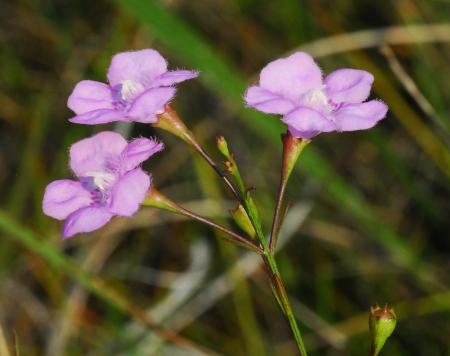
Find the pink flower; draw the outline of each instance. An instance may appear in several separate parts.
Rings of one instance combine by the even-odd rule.
[[[69,120],[74,123],[94,125],[116,121],[136,121],[146,123],[155,123],[157,114],[164,112],[164,106],[172,99],[175,94],[174,84],[196,77],[199,73],[192,71],[185,70],[167,71],[167,61],[156,51],[152,49],[145,49],[140,51],[124,52],[115,55],[112,59],[107,75],[109,84],[87,80],[82,81],[77,84],[68,100],[68,107],[77,114]]]
[[[63,232],[63,237],[70,237],[77,233],[93,231],[103,226],[115,215],[124,216],[132,216],[138,209],[140,204],[144,199],[151,184],[151,177],[138,166],[141,163],[157,152],[163,149],[163,144],[146,138],[138,138],[129,143],[119,134],[107,131],[80,141],[70,147],[70,166],[78,180],[58,180],[51,183],[46,188],[43,200],[43,209],[44,213],[58,220],[65,220]]]
[[[268,64],[261,72],[258,86],[249,87],[245,95],[247,105],[265,113],[284,115],[282,121],[288,125],[289,130],[294,137],[308,139],[313,137],[323,132],[340,131],[351,131],[368,129],[374,126],[377,122],[385,117],[388,108],[384,103],[378,100],[364,101],[368,98],[374,78],[369,72],[353,69],[340,69],[331,73],[323,81],[321,70],[309,54],[302,52],[298,52],[288,57],[276,60]]]

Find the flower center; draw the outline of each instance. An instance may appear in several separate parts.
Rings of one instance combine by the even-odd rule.
[[[122,100],[126,101],[133,98],[135,96],[139,93],[144,89],[144,86],[140,83],[136,81],[132,80],[125,80],[121,82],[120,96]]]
[[[87,172],[84,177],[83,181],[85,188],[89,190],[91,194],[93,200],[95,204],[105,205],[108,203],[110,196],[109,190],[112,184],[115,182],[116,178],[114,175],[108,172],[102,172],[94,171],[92,172]]]
[[[301,104],[314,109],[323,113],[329,113],[333,111],[333,107],[330,104],[328,98],[321,87],[316,89],[312,89],[305,94],[301,99]]]
[[[87,172],[86,175],[88,177],[92,177],[92,182],[95,187],[96,188],[102,191],[105,191],[111,184],[115,179],[115,177],[113,174],[106,172]]]

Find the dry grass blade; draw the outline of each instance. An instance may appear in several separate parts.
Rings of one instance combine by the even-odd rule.
[[[396,26],[346,33],[316,40],[303,45],[293,51],[301,50],[311,53],[314,57],[319,58],[335,54],[356,50],[378,47],[385,45],[399,45],[420,43],[433,42],[450,42],[450,24],[432,24],[428,25],[420,25]]]
[[[422,93],[419,89],[410,75],[406,71],[403,67],[392,49],[388,46],[383,46],[380,50],[385,57],[393,73],[415,101],[427,116],[438,126],[443,130],[448,132],[446,127],[442,123],[432,105]]]
[[[330,345],[335,349],[342,350],[345,346],[349,338],[341,331],[333,325],[329,323],[318,315],[312,310],[295,298],[290,295],[289,297],[292,303],[293,309],[296,315],[301,315],[303,319],[308,321],[308,325],[317,335],[324,342]]]
[[[190,249],[191,260],[190,265],[185,272],[181,274],[171,282],[171,292],[161,301],[149,310],[148,314],[155,320],[161,323],[169,319],[173,315],[197,292],[205,278],[210,260],[210,252],[204,240],[200,240],[192,245]],[[135,348],[136,353],[145,355],[152,354],[152,346],[155,342],[159,345],[161,338],[150,335],[146,337],[154,340],[147,343],[142,342],[140,347]],[[128,337],[133,338],[138,338],[143,336],[146,330],[138,323],[131,324],[126,332]]]

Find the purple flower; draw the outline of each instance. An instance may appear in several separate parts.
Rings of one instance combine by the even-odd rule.
[[[387,106],[379,100],[364,101],[368,98],[374,78],[369,72],[353,69],[340,69],[331,73],[323,81],[321,70],[309,54],[298,52],[288,57],[276,60],[264,67],[260,74],[259,86],[249,87],[244,97],[247,105],[265,113],[284,115],[282,121],[288,125],[289,130],[294,137],[308,139],[323,132],[364,130],[373,127],[377,122],[385,117],[387,110]]]
[[[138,166],[141,163],[157,152],[163,149],[163,144],[151,139],[141,138],[136,139],[129,143],[118,133],[106,131],[78,142],[70,147],[70,166],[79,181],[65,179],[52,182],[46,188],[43,200],[43,209],[44,213],[59,220],[65,220],[63,232],[64,237],[70,237],[77,233],[93,231],[103,226],[115,215],[124,216],[132,216],[138,209],[140,204],[144,199],[151,184],[151,177]]]
[[[156,51],[152,49],[145,49],[140,51],[124,52],[117,54],[113,57],[107,75],[109,84],[87,80],[82,81],[77,84],[68,100],[68,107],[77,114],[69,120],[74,123],[94,125],[116,121],[136,121],[146,123],[156,123],[157,115],[163,113],[165,104],[169,102],[175,94],[174,84],[196,77],[198,73],[193,71],[183,70],[167,71],[167,61]]]

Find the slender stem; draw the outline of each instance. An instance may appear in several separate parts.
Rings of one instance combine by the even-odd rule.
[[[167,105],[164,112],[158,117],[158,121],[153,126],[166,130],[177,136],[195,148],[195,149],[206,161],[214,170],[225,183],[239,203],[243,204],[243,198],[234,185],[224,173],[222,172],[214,161],[204,150],[198,143],[190,130],[186,126],[178,115],[177,112]]]
[[[281,304],[281,308],[287,319],[291,329],[293,335],[298,347],[301,356],[307,356],[307,354],[300,331],[298,327],[297,322],[288,298],[280,273],[279,273],[276,261],[273,255],[268,248],[267,242],[264,247],[265,254],[263,255],[263,259],[267,269],[268,269],[270,279],[273,286],[273,290],[276,298]]]
[[[288,132],[282,135],[283,149],[282,164],[277,199],[271,231],[270,240],[268,245],[264,237],[260,238],[261,245],[263,246],[264,254],[263,259],[269,271],[269,275],[273,286],[273,290],[277,293],[276,298],[281,302],[283,311],[288,321],[298,347],[301,356],[306,356],[307,354],[297,322],[292,310],[285,288],[274,257],[274,253],[280,227],[280,216],[282,212],[282,205],[286,187],[288,181],[291,173],[300,154],[309,141],[295,138]]]
[[[287,183],[287,179],[284,178],[282,173],[279,184],[276,204],[271,231],[269,247],[271,252],[274,253],[277,241],[280,224],[279,219],[280,221],[280,216],[282,205],[283,200]]]
[[[192,135],[188,135],[187,138],[192,145],[198,152],[220,177],[228,187],[233,194],[237,201],[242,204],[243,200],[240,194],[234,185],[224,173],[220,169],[214,161],[203,149],[194,138]]]
[[[152,187],[149,191],[146,198],[141,205],[153,207],[172,212],[173,213],[183,215],[203,223],[227,234],[233,238],[227,238],[227,240],[237,243],[254,251],[259,254],[263,254],[263,251],[261,247],[237,233],[204,217],[199,215],[184,208],[172,201],[168,198]]]
[[[277,282],[278,292],[281,297],[281,300],[283,304],[284,310],[290,326],[291,330],[293,334],[301,355],[303,356],[307,356],[307,354],[300,331],[298,327],[297,322],[285,290],[283,283],[278,273],[277,278]]]
[[[213,222],[203,217],[181,207],[179,207],[180,213],[186,216],[196,220],[212,227],[220,231],[224,232],[240,242],[244,246],[253,250],[259,254],[263,254],[263,250],[258,246],[251,241],[247,239],[233,231],[223,226]]]
[[[292,310],[281,276],[279,272],[277,264],[273,254],[270,250],[269,246],[264,236],[260,227],[254,226],[258,238],[263,248],[264,253],[262,257],[265,264],[275,297],[280,304],[281,309],[287,319],[298,348],[301,356],[307,356],[307,354],[300,331],[298,327],[297,322]]]

